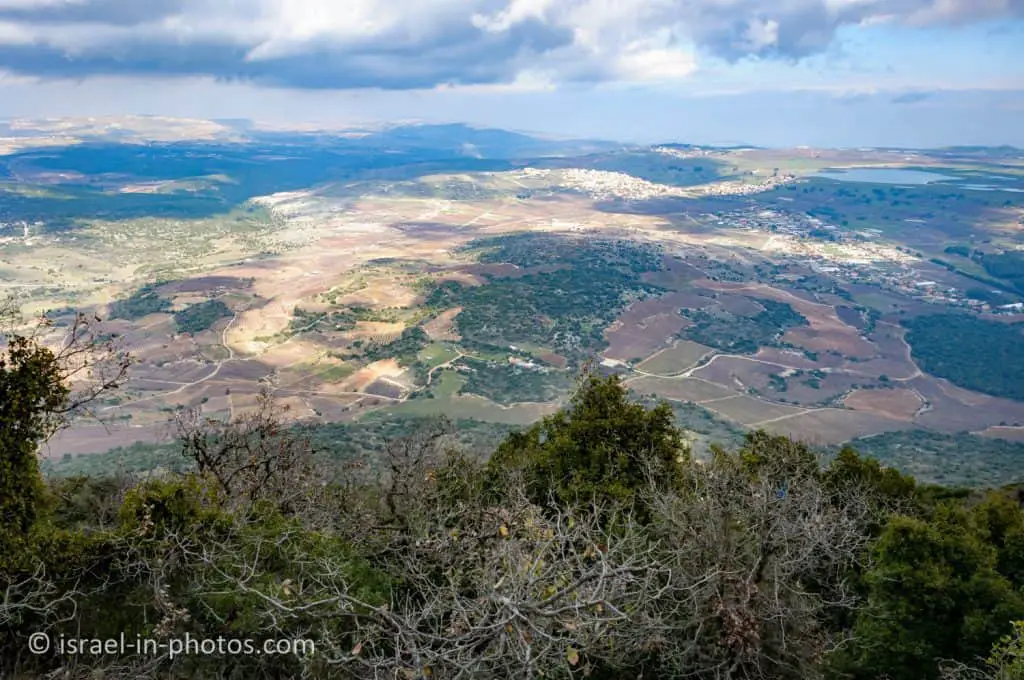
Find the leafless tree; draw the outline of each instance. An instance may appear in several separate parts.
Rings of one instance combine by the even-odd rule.
[[[234,506],[250,506],[260,500],[269,500],[294,512],[297,502],[311,500],[310,495],[319,485],[317,481],[317,466],[311,441],[292,429],[284,419],[287,408],[276,403],[269,391],[263,389],[258,398],[256,408],[227,421],[204,416],[201,407],[180,410],[175,417],[175,430],[182,447],[182,455],[194,461],[198,473],[212,478],[225,502]]]
[[[838,494],[828,491],[815,474],[779,460],[769,459],[754,473],[736,457],[720,454],[707,464],[688,466],[680,491],[653,493],[654,534],[666,549],[662,556],[673,585],[653,607],[650,634],[662,651],[662,659],[675,677],[727,678],[814,677],[820,659],[842,641],[831,638],[823,624],[828,610],[853,607],[857,602],[844,578],[862,555],[869,539],[864,527],[871,510],[865,498],[857,492]]]
[[[133,359],[116,336],[102,330],[102,319],[94,315],[78,312],[67,326],[57,327],[49,317],[41,315],[28,322],[22,316],[20,306],[13,296],[0,302],[0,347],[11,348],[11,343],[44,346],[52,352],[51,362],[56,369],[48,374],[53,383],[54,393],[65,387],[70,388],[70,393],[44,415],[44,439],[48,438],[82,414],[103,422],[90,407],[104,395],[120,387],[125,381]]]
[[[992,669],[985,669],[959,662],[947,661],[940,664],[940,676],[941,680],[1017,680],[1009,676],[1000,676]]]
[[[294,554],[292,566],[304,576],[290,588],[270,590],[260,583],[251,557],[264,551],[208,542],[192,546],[188,559],[205,565],[208,578],[203,585],[209,593],[242,592],[262,602],[261,625],[270,635],[301,630],[318,639],[317,662],[351,678],[520,678],[567,677],[571,671],[630,657],[646,645],[630,622],[668,587],[668,571],[660,565],[656,546],[649,543],[626,511],[616,526],[608,527],[600,508],[574,508],[546,514],[519,492],[497,507],[455,507],[412,529],[403,551],[390,551],[383,566],[397,581],[389,601],[373,603],[360,598],[355,587],[346,581],[342,555]],[[347,622],[339,635],[339,621]]]
[[[435,470],[440,467],[446,453],[451,447],[452,424],[447,418],[429,419],[406,436],[386,438],[382,458],[385,469],[378,479],[378,485],[383,491],[383,499],[390,519],[402,523],[408,522],[411,515],[424,513],[424,503],[427,499],[425,491]]]

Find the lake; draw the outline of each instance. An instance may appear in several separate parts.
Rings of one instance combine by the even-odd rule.
[[[923,185],[935,182],[956,180],[956,177],[930,172],[897,168],[851,168],[842,170],[826,170],[814,174],[815,177],[840,181],[881,184],[918,185]]]
[[[994,185],[969,184],[957,185],[970,190],[989,191],[998,191],[1020,193],[1024,193],[1024,189],[1019,188],[992,186]]]

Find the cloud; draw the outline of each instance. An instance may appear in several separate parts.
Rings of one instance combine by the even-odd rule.
[[[1024,17],[1024,0],[653,0],[231,0],[0,0],[0,71],[48,79],[116,75],[208,76],[222,80],[309,89],[419,89],[453,85],[485,87],[533,83],[672,81],[685,78],[697,68],[696,54],[710,54],[732,62],[746,58],[798,59],[826,50],[841,26],[887,22],[913,26],[962,24],[1002,18]]]

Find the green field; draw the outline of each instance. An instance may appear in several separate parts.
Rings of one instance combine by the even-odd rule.
[[[423,348],[417,355],[417,361],[424,365],[429,369],[443,364],[453,359],[458,356],[458,352],[449,345],[441,343],[432,343]]]
[[[317,373],[317,379],[329,383],[334,383],[339,382],[350,376],[355,372],[355,367],[348,364],[343,365],[334,365],[324,370]]]
[[[435,373],[433,382],[429,390],[387,411],[401,417],[411,416],[420,417],[457,415],[464,418],[488,422],[522,425],[530,424],[540,418],[545,411],[532,404],[524,404],[503,408],[494,402],[475,395],[459,395],[467,382],[467,377],[455,371],[446,369]]]

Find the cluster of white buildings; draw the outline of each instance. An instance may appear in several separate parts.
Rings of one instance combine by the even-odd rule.
[[[730,180],[708,184],[700,185],[700,194],[707,196],[735,196],[752,195],[772,190],[777,187],[796,181],[796,177],[792,175],[781,175],[777,176],[771,176],[752,181],[743,182]]]
[[[560,184],[564,187],[583,192],[597,200],[619,199],[624,200],[642,200],[659,197],[688,195],[686,191],[680,188],[668,185],[653,183],[624,173],[586,169],[572,168],[563,171]]]
[[[742,209],[717,213],[709,213],[702,215],[705,219],[710,220],[717,225],[757,232],[768,232],[802,237],[817,229],[836,231],[836,227],[826,224],[819,219],[803,214],[791,213],[770,209]]]
[[[655,146],[650,149],[653,152],[659,153],[680,158],[690,158],[717,157],[722,155],[721,150],[712,150],[696,147],[677,148],[662,146]]]

